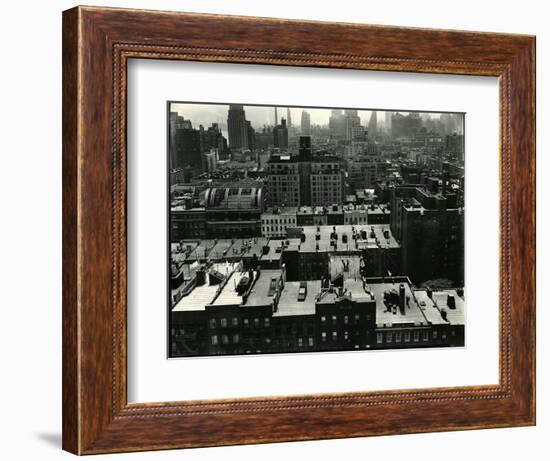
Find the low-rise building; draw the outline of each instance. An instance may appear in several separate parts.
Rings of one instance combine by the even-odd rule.
[[[171,356],[222,355],[293,352],[381,349],[394,348],[464,346],[464,293],[462,289],[432,291],[415,289],[407,277],[366,278],[359,275],[355,262],[337,258],[330,261],[334,284],[331,280],[287,281],[285,267],[274,269],[245,269],[241,263],[217,263],[196,265],[182,284],[186,288],[173,300],[170,319],[172,336]]]

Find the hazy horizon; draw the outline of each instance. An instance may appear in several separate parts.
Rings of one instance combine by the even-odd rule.
[[[202,124],[205,128],[214,123],[220,123],[226,126],[229,104],[225,103],[170,102],[170,111],[175,112],[192,122],[194,128],[198,128]],[[274,125],[274,108],[277,106],[279,122],[281,118],[287,118],[287,106],[250,105],[242,104],[245,110],[246,118],[257,131],[265,125]],[[377,122],[380,127],[385,126],[385,112],[397,113],[405,115],[412,113],[419,113],[422,118],[439,118],[441,114],[446,113],[454,115],[463,115],[462,113],[440,112],[407,111],[392,109],[363,109],[356,109],[361,121],[361,125],[368,126],[372,111],[377,113]],[[322,108],[300,107],[289,107],[293,127],[300,126],[302,111],[309,112],[312,125],[328,125],[332,109],[339,109],[343,110],[346,108]]]

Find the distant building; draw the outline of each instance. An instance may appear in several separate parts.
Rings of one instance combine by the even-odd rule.
[[[304,135],[310,135],[311,133],[311,118],[310,114],[306,111],[304,110],[302,111],[301,120],[301,133]]]
[[[369,136],[373,139],[377,136],[378,132],[377,112],[372,110],[368,126],[368,130]]]
[[[345,138],[348,141],[352,141],[357,132],[355,127],[360,126],[360,118],[358,115],[357,110],[344,110],[344,116]],[[363,134],[364,136],[364,129]]]
[[[418,113],[410,112],[407,116],[399,113],[394,113],[391,118],[392,136],[394,138],[412,138],[422,127],[422,119]]]
[[[335,138],[342,138],[342,139],[346,137],[346,133],[347,125],[346,118],[343,113],[341,109],[332,109],[330,118],[329,119],[329,128],[331,136]]]
[[[403,247],[402,258],[402,264],[403,272],[408,274],[416,285],[430,280],[445,278],[450,280],[459,285],[464,282],[464,214],[463,209],[457,206],[457,197],[454,193],[444,190],[439,191],[439,180],[435,178],[427,178],[427,185],[411,185],[395,186],[390,190],[391,196],[391,230]]]
[[[297,223],[296,213],[298,208],[294,207],[288,207],[286,208],[281,208],[269,209],[262,213],[261,217],[262,237],[266,237],[270,238],[277,237],[286,237],[288,228],[292,227],[296,227]]]
[[[274,146],[274,137],[272,129],[269,125],[269,127],[264,126],[262,130],[255,132],[255,136],[256,147],[260,149],[267,149]]]
[[[343,203],[344,184],[343,177],[344,172],[337,158],[324,158],[311,162],[311,171],[309,177],[310,181],[311,199],[311,205],[316,206],[326,206],[334,204],[339,204]]]
[[[288,149],[288,130],[286,121],[283,117],[281,120],[281,124],[276,126],[273,130],[274,147],[277,147],[281,149]]]
[[[392,127],[391,121],[392,119],[392,115],[391,111],[385,111],[384,114],[384,125],[385,131],[389,134],[391,133]]]
[[[244,109],[242,105],[230,105],[228,112],[228,117],[227,121],[229,140],[229,148],[234,149],[244,149],[249,148],[249,126],[246,119]]]
[[[212,123],[212,125],[205,130],[202,125],[200,126],[201,142],[201,151],[204,152],[210,151],[212,149],[217,149],[219,153],[225,154],[228,148],[227,141],[217,123]]]
[[[217,149],[212,148],[211,150],[202,154],[203,163],[203,167],[202,168],[204,172],[211,172],[215,171],[217,167],[218,153]]]
[[[261,214],[263,210],[263,197],[261,188],[241,187],[233,187],[217,188],[210,188],[205,191],[204,201],[206,210],[206,230],[208,238],[221,238],[261,236]]]
[[[189,127],[185,127],[183,128],[177,128],[175,136],[175,153],[174,157],[175,165],[172,165],[176,168],[189,168],[193,170],[194,174],[202,172],[201,142],[200,131]]]
[[[284,207],[287,206],[294,207],[299,206],[301,202],[300,191],[300,166],[297,156],[292,156],[288,154],[271,155],[267,165],[268,176],[267,179],[268,201],[270,206]]]
[[[338,158],[330,156],[313,156],[311,145],[311,138],[307,136],[301,136],[299,142],[299,155],[283,154],[272,154],[267,165],[268,175],[267,179],[268,199],[269,206],[291,206],[295,207],[301,205],[312,206],[325,206],[343,202],[344,182],[344,173]]]
[[[286,117],[287,127],[290,128],[293,126],[292,123],[290,108],[287,107],[286,112]]]

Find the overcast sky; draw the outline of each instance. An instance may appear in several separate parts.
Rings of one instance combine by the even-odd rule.
[[[227,123],[228,105],[223,104],[172,103],[170,110],[177,112],[186,119],[190,119],[195,129],[201,124],[206,127],[216,122]],[[251,121],[253,127],[257,130],[261,129],[264,125],[274,125],[274,106],[249,106],[245,105],[244,107],[247,120]],[[331,114],[331,109],[305,108],[292,107],[290,110],[292,124],[299,127],[301,120],[301,115],[303,110],[307,111],[310,115],[312,124],[323,125],[327,125]],[[368,110],[358,110],[362,125],[367,126],[371,115],[372,111]],[[386,111],[377,110],[377,119],[379,126],[383,126]],[[278,107],[278,116],[280,122],[281,117],[287,118],[287,107]],[[422,117],[432,117],[439,118],[440,113],[423,113]],[[398,111],[404,115],[408,112]],[[394,109],[389,112],[395,112]]]

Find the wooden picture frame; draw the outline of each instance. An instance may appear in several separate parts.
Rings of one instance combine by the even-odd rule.
[[[301,21],[87,7],[79,7],[63,12],[63,449],[78,454],[87,454],[301,440],[535,425],[535,38],[530,36]],[[129,404],[126,395],[126,101],[126,63],[133,58],[266,64],[446,74],[493,76],[500,78],[500,307],[499,384],[495,385],[302,396]]]

